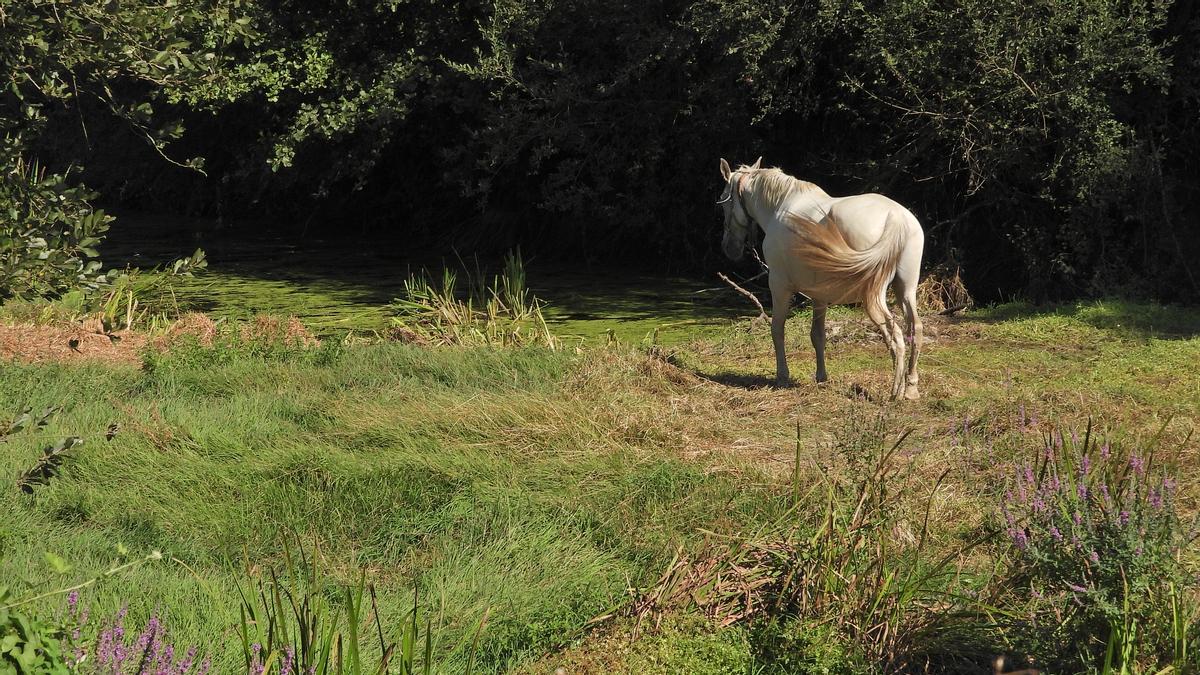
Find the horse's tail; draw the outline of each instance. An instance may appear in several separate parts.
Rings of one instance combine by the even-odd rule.
[[[907,241],[907,223],[901,214],[890,213],[885,222],[884,230],[877,242],[864,250],[856,250],[849,245],[835,222],[830,217],[823,222],[816,222],[797,215],[789,216],[800,236],[792,252],[813,269],[822,273],[828,279],[820,290],[832,295],[860,300],[868,310],[883,310],[884,291],[894,276],[900,255]]]

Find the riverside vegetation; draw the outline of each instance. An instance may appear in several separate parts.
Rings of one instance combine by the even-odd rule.
[[[0,352],[17,356],[0,374],[0,608],[0,673],[588,672],[819,673],[1021,670],[1118,673],[1197,672],[1196,425],[1200,313],[1151,303],[1196,298],[1197,116],[1200,64],[1188,50],[1200,31],[1196,3],[1157,0],[933,3],[926,0],[691,0],[681,3],[355,1],[353,7],[242,0],[33,0],[2,5],[0,124]],[[1079,304],[1005,304],[934,322],[923,358],[923,400],[900,407],[879,405],[883,356],[853,314],[830,313],[832,382],[783,392],[768,387],[769,342],[756,326],[678,299],[661,276],[640,295],[647,312],[619,312],[629,295],[606,297],[592,263],[648,261],[660,273],[712,268],[715,238],[707,180],[715,156],[758,156],[844,193],[885,192],[912,206],[928,226],[930,261],[996,300],[1023,297]],[[288,225],[284,243],[316,238],[318,264],[344,272],[298,291],[289,278],[222,271],[224,281],[183,293],[201,252],[156,271],[105,266],[98,258],[114,220],[96,205],[211,217],[196,245]],[[421,276],[379,299],[403,259],[455,249],[496,253],[513,246],[584,269],[581,311],[539,305],[513,267],[494,283]],[[275,298],[341,312],[300,320],[253,316],[268,288]],[[368,274],[330,244],[393,252],[386,274]],[[189,302],[215,304],[247,297],[237,313],[187,314]],[[271,251],[271,237],[254,237],[221,263]],[[802,311],[786,343],[808,358]],[[151,255],[142,236],[131,232],[132,255]]]
[[[0,408],[13,413],[2,433],[5,519],[0,534],[0,664],[10,672],[198,673],[203,672],[608,672],[978,672],[1003,655],[1010,669],[1031,665],[1047,672],[1193,672],[1200,632],[1192,541],[1197,501],[1193,428],[1200,392],[1192,370],[1200,354],[1200,314],[1188,310],[1115,302],[1041,308],[1009,304],[933,322],[924,400],[899,406],[879,405],[884,358],[854,312],[833,312],[830,346],[839,355],[830,385],[768,388],[770,344],[762,330],[741,322],[702,331],[672,347],[620,342],[569,349],[551,339],[512,268],[490,287],[467,280],[481,294],[469,309],[441,285],[412,281],[392,335],[314,341],[296,324],[227,322],[143,351],[140,364],[12,363],[0,371]],[[787,344],[809,358],[802,311]]]

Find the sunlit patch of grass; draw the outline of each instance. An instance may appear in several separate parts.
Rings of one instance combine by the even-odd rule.
[[[837,308],[828,320],[840,329],[827,348],[831,383],[814,385],[809,312],[801,310],[789,322],[787,338],[795,388],[772,389],[774,365],[769,331],[737,322],[691,341],[651,350],[622,345],[556,352],[541,348],[424,348],[392,343],[342,345],[338,340],[266,353],[223,343],[179,345],[142,368],[41,364],[0,369],[0,417],[27,407],[65,406],[44,428],[18,433],[0,446],[0,475],[15,476],[58,438],[78,434],[86,439],[54,478],[28,498],[12,490],[0,492],[0,577],[20,591],[44,582],[46,550],[66,557],[78,575],[106,568],[117,540],[137,551],[158,547],[180,561],[137,570],[101,585],[97,612],[129,601],[131,616],[147,617],[157,604],[170,608],[173,632],[182,643],[210,641],[237,622],[236,593],[227,560],[245,553],[266,563],[279,559],[279,538],[300,532],[322,548],[332,573],[349,582],[361,566],[377,581],[381,614],[394,621],[410,612],[413,584],[443,625],[448,663],[462,665],[465,652],[453,651],[489,612],[476,667],[495,673],[588,638],[588,621],[628,601],[630,588],[652,585],[679,544],[693,550],[710,540],[759,531],[788,508],[796,479],[804,486],[860,479],[821,449],[853,421],[886,409],[897,425],[915,429],[901,451],[929,503],[930,551],[954,551],[986,524],[981,506],[1016,450],[998,439],[1092,418],[1136,437],[1176,414],[1166,436],[1182,438],[1200,408],[1194,364],[1200,361],[1200,340],[1186,335],[1187,317],[1134,306],[1112,315],[1108,309],[998,317],[985,310],[952,320],[932,316],[922,367],[922,400],[883,405],[890,357],[858,309]],[[710,663],[741,667],[751,632],[720,632],[684,621],[619,653],[608,672],[680,672]],[[901,494],[890,533],[901,540],[920,532],[925,512],[914,495]],[[1172,330],[1153,335],[1100,325],[1110,316],[1145,316]],[[1196,478],[1186,473],[1180,480],[1180,504],[1196,505]],[[781,626],[784,643],[813,627]],[[110,422],[120,426],[112,441],[103,440]]]
[[[1079,337],[1095,337],[1103,334],[1106,338],[1143,339],[1159,338],[1164,339],[1193,338],[1200,335],[1200,310],[1193,308],[1137,303],[1121,300],[1106,300],[1068,305],[1033,306],[1027,303],[1012,303],[981,309],[971,313],[972,318],[995,324],[989,332],[997,336],[1018,337],[1023,335],[1034,337],[1056,334]]]
[[[686,390],[649,366],[645,356],[626,351],[577,356],[536,349],[424,349],[391,343],[341,350],[301,349],[267,358],[243,351],[193,346],[158,357],[150,370],[16,365],[0,373],[0,411],[56,401],[66,410],[43,429],[10,439],[1,455],[7,476],[27,467],[45,443],[60,435],[79,434],[87,440],[52,481],[29,499],[7,490],[1,499],[8,517],[0,532],[0,577],[36,584],[43,552],[58,551],[81,573],[106,565],[117,540],[136,551],[155,546],[188,566],[168,564],[113,580],[103,591],[95,611],[113,610],[125,599],[136,616],[160,604],[171,609],[173,632],[184,643],[210,641],[236,618],[226,558],[246,553],[256,560],[272,561],[281,539],[295,532],[311,537],[328,557],[331,569],[346,576],[363,564],[377,580],[381,613],[392,619],[403,616],[413,582],[446,619],[447,649],[473,630],[490,607],[489,629],[480,637],[479,667],[491,671],[579,636],[588,619],[620,603],[629,580],[640,580],[674,545],[693,537],[698,527],[731,532],[775,509],[766,481],[745,483],[759,472],[753,459],[722,456],[714,473],[685,452],[691,442],[720,447],[729,434],[714,423],[700,430],[662,394]],[[110,422],[120,426],[111,442],[102,439]]]

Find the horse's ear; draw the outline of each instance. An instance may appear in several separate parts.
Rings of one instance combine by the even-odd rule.
[[[720,158],[720,167],[721,173],[725,181],[727,181],[730,179],[732,172],[730,166],[724,158]]]
[[[752,170],[757,170],[761,168],[762,156],[759,156],[759,157],[756,161],[751,167]]]

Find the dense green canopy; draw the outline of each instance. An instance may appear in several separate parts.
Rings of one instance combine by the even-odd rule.
[[[29,193],[62,188],[39,188],[32,161],[59,173],[85,165],[82,179],[105,199],[131,206],[323,223],[471,249],[502,249],[516,244],[568,258],[671,260],[676,267],[715,265],[719,223],[711,201],[719,186],[718,157],[748,162],[759,156],[836,194],[881,190],[911,207],[928,231],[927,265],[960,264],[976,292],[1060,296],[1118,293],[1187,300],[1200,292],[1196,146],[1200,105],[1200,15],[1192,3],[1161,0],[663,0],[658,1],[508,0],[453,2],[414,0],[3,0],[0,11],[5,187],[0,193],[0,257],[27,247],[38,219],[73,225],[71,211],[31,213]],[[11,272],[0,269],[0,292],[19,292]]]

